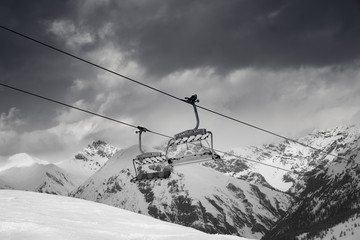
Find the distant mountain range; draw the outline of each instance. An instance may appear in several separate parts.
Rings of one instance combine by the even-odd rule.
[[[358,140],[360,136],[357,129],[347,128],[345,134],[336,134],[340,137],[336,144],[331,143],[332,152],[336,153],[340,158],[318,165],[312,170],[303,175],[302,179],[306,179],[304,190],[298,195],[300,199],[295,205],[288,210],[287,216],[279,221],[271,231],[267,233],[264,239],[307,239],[360,239],[360,157],[359,153],[360,147]],[[341,232],[336,230],[340,226],[344,226]],[[353,141],[344,142],[345,139],[353,139]]]
[[[137,183],[129,183],[133,173],[132,158],[140,153],[137,145],[127,149],[119,151],[98,171],[80,186],[71,196],[108,204],[128,210],[152,216],[159,219],[192,227],[210,233],[233,234],[251,238],[259,238],[272,227],[275,222],[283,216],[292,202],[292,197],[287,194],[262,186],[256,186],[245,181],[229,177],[212,169],[197,164],[174,167],[173,172],[169,180],[160,180],[155,182]]]
[[[294,142],[284,141],[278,143],[266,144],[257,147],[253,146],[231,151],[223,156],[224,162],[209,162],[204,165],[215,169],[227,175],[252,182],[268,186],[297,195],[301,193],[306,186],[306,179],[303,178],[304,174],[311,171],[320,165],[326,166],[337,158],[332,155],[339,156],[346,156],[347,152],[357,146],[360,135],[360,129],[354,126],[350,127],[340,127],[324,130],[317,130],[307,136],[297,139],[297,141],[303,143],[303,145]],[[255,163],[239,159],[233,156],[233,154],[242,156],[242,157],[257,161],[277,167],[290,170],[290,172],[279,170]],[[306,146],[322,150],[318,151]]]
[[[43,164],[37,162],[30,166],[19,168],[11,168],[0,172],[0,188],[11,188],[71,196],[99,202],[151,216],[155,218],[196,228],[209,233],[233,234],[249,238],[264,239],[333,239],[340,239],[351,236],[355,236],[354,240],[360,238],[359,187],[360,159],[358,155],[360,148],[360,129],[354,126],[315,131],[297,140],[305,145],[287,141],[259,146],[232,150],[222,156],[223,161],[174,167],[170,179],[160,181],[134,184],[129,182],[134,174],[132,160],[139,152],[136,146],[121,150],[102,141],[97,141],[89,145],[71,159],[55,164]],[[278,169],[237,158],[233,154],[278,167]],[[179,149],[178,155],[182,151],[193,152],[200,151],[200,146]],[[337,229],[347,225],[346,231]],[[322,150],[317,151],[304,145]]]
[[[14,167],[1,171],[0,172],[0,188],[9,188],[21,190],[33,191],[67,196],[72,191],[104,165],[108,158],[112,156],[118,149],[113,146],[102,141],[95,141],[74,156],[74,158],[54,164],[45,161],[41,161],[26,154],[18,154],[15,159],[24,158],[26,159],[26,166],[20,167]]]
[[[5,170],[0,173],[0,178],[5,184],[11,188],[21,190],[33,191],[53,194],[62,195],[66,195],[72,190],[76,187],[71,178],[66,172],[53,164],[48,164],[46,165],[35,163],[33,165],[24,167],[16,167]]]

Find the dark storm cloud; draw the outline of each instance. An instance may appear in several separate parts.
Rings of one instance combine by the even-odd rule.
[[[69,58],[37,44],[8,32],[0,29],[0,72],[1,82],[46,96],[71,103],[70,99],[65,99],[65,93],[79,75],[85,77],[90,75],[89,67],[72,60]],[[72,6],[68,2],[60,0],[58,1],[37,1],[5,0],[0,2],[0,24],[45,42],[64,49],[64,44],[47,31],[48,25],[56,19],[61,18],[71,18],[70,16],[74,15]],[[23,114],[31,124],[25,126],[28,128],[38,128],[53,124],[49,119],[53,118],[56,113],[57,105],[50,104],[38,99],[18,93],[8,89],[0,88],[0,112],[6,112],[11,108],[16,106]]]
[[[216,0],[200,1],[185,0],[181,1],[174,0],[162,1],[109,1],[104,5],[98,6],[87,13],[87,19],[83,23],[98,27],[105,22],[112,22],[115,31],[116,43],[125,51],[147,68],[149,72],[162,75],[175,71],[200,67],[213,67],[222,71],[245,67],[253,67],[276,68],[306,66],[322,66],[347,63],[358,60],[360,55],[360,5],[358,0],[343,1],[339,0],[294,0],[290,1],[280,0],[232,0],[220,1]]]
[[[316,1],[304,0],[287,1],[283,0],[228,0],[224,1],[212,0],[203,1],[185,0],[118,1],[114,0],[92,1],[38,1],[4,0],[0,6],[0,23],[67,50],[65,40],[49,32],[49,26],[56,21],[69,21],[92,35],[93,39],[90,43],[71,49],[73,53],[83,56],[88,52],[103,48],[109,42],[114,43],[126,58],[134,60],[154,75],[161,76],[177,71],[202,67],[214,67],[219,73],[246,67],[279,68],[306,66],[313,67],[351,63],[359,59],[360,53],[360,1],[320,0]],[[0,30],[1,47],[0,70],[2,81],[20,84],[30,90],[36,90],[49,93],[53,97],[62,97],[76,77],[84,78],[91,77],[91,68],[45,48]],[[111,24],[111,31],[107,39],[99,38],[99,33],[106,24]],[[82,98],[90,97],[91,93],[85,93]]]
[[[358,67],[348,66],[360,58],[360,22],[359,1],[311,0],[164,0],[39,0],[35,1],[19,0],[2,0],[0,4],[0,24],[11,28],[128,76],[178,96],[187,96],[193,93],[198,93],[205,105],[235,117],[250,116],[245,120],[263,126],[264,122],[272,125],[269,129],[280,130],[293,129],[296,122],[305,114],[314,117],[301,127],[309,129],[326,119],[350,118],[353,110],[343,107],[358,102],[351,99],[347,102],[335,101],[334,96],[354,97],[348,91],[350,85],[357,91]],[[173,133],[181,128],[179,122],[192,124],[193,118],[188,118],[189,108],[181,108],[167,98],[56,52],[0,29],[0,81],[74,105],[134,124],[139,124],[166,133]],[[62,151],[68,148],[80,148],[77,144],[85,144],[97,136],[109,136],[122,144],[133,140],[134,133],[129,127],[125,130],[80,113],[0,87],[0,143],[0,155],[32,150],[46,153],[46,149]],[[217,140],[227,146],[226,135],[235,131],[233,127],[202,113],[206,117],[202,123],[210,122],[224,135]],[[329,98],[337,109],[326,112]],[[288,112],[293,113],[287,127],[283,128]],[[322,113],[313,108],[324,105]],[[154,79],[161,79],[156,82],[149,82]]]

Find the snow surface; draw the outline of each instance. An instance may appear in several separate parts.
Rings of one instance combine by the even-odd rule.
[[[64,170],[69,174],[70,174],[75,181],[76,184],[79,185],[82,183],[94,173],[95,171],[85,167],[83,163],[75,159],[69,159],[71,160],[66,160],[59,162],[54,165],[56,165],[60,168]]]
[[[112,156],[116,153],[119,149],[110,144],[108,144],[102,141],[95,141],[91,144],[90,144],[77,154],[78,158],[75,156],[74,158],[56,163],[58,167],[66,171],[74,180],[76,185],[80,185],[87,179],[102,167],[108,160]]]
[[[161,221],[153,218],[106,205],[83,200],[60,196],[29,192],[10,190],[0,190],[0,239],[5,240],[18,240],[22,239],[33,240],[46,240],[50,239],[55,240],[70,239],[85,240],[112,239],[137,240],[179,240],[192,239],[203,240],[207,239],[226,240],[245,240],[247,239],[235,236],[217,235],[210,235],[194,229],[174,224]]]
[[[230,152],[236,155],[262,162],[264,164],[258,164],[250,162],[246,162],[246,165],[250,167],[249,169],[236,173],[227,173],[236,178],[240,178],[244,175],[248,175],[252,172],[260,173],[271,186],[281,191],[286,191],[290,189],[293,183],[289,182],[284,182],[283,177],[288,172],[280,169],[274,169],[274,167],[266,166],[269,165],[289,170],[290,172],[293,163],[284,164],[279,161],[284,157],[280,155],[276,152],[271,152],[271,157],[262,159],[259,155],[262,151],[266,151],[266,149],[259,149],[255,147],[246,147],[242,149],[239,148],[231,151]],[[224,157],[225,161],[229,160],[235,158],[231,155],[227,156],[225,153]]]
[[[329,240],[333,239],[342,240],[359,240],[360,238],[360,219],[358,215],[359,214],[356,214],[345,221],[332,227],[317,233],[317,236],[311,236],[313,237],[308,236],[308,233],[301,234],[300,236],[296,236],[298,240],[325,240],[329,239]]]
[[[336,159],[336,156],[342,156],[350,151],[356,150],[357,146],[357,142],[360,138],[360,130],[358,126],[344,126],[331,129],[317,130],[306,136],[296,140],[304,145],[289,141],[285,141],[275,144],[267,144],[260,147],[247,147],[234,149],[229,151],[230,155],[224,155],[225,161],[232,162],[233,157],[231,153],[251,159],[280,168],[275,169],[267,166],[250,162],[245,163],[250,168],[239,172],[227,172],[228,175],[239,178],[243,176],[247,176],[252,172],[260,173],[271,186],[282,191],[289,191],[293,193],[298,192],[298,187],[294,189],[296,183],[301,185],[301,177],[297,176],[296,172],[308,172],[315,168],[318,164],[328,165]],[[294,179],[296,181],[284,181],[285,174]],[[315,151],[307,146],[323,150],[321,151]],[[292,173],[279,169],[281,168],[292,171]]]

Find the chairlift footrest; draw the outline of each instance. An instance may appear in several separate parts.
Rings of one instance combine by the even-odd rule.
[[[177,158],[172,158],[171,161],[171,165],[175,166],[180,165],[193,164],[198,163],[215,160],[218,159],[217,156],[221,157],[220,156],[214,153],[214,154],[210,152],[203,152],[205,153],[195,154],[189,155]]]

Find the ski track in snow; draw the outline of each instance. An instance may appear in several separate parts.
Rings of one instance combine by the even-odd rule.
[[[179,240],[192,239],[241,240],[247,239],[235,236],[217,235],[210,235],[194,229],[158,220],[150,217],[98,203],[68,197],[21,191],[9,190],[0,190],[0,240],[20,240],[24,239],[31,240],[67,240],[71,239],[82,240],[102,239],[147,240]]]

